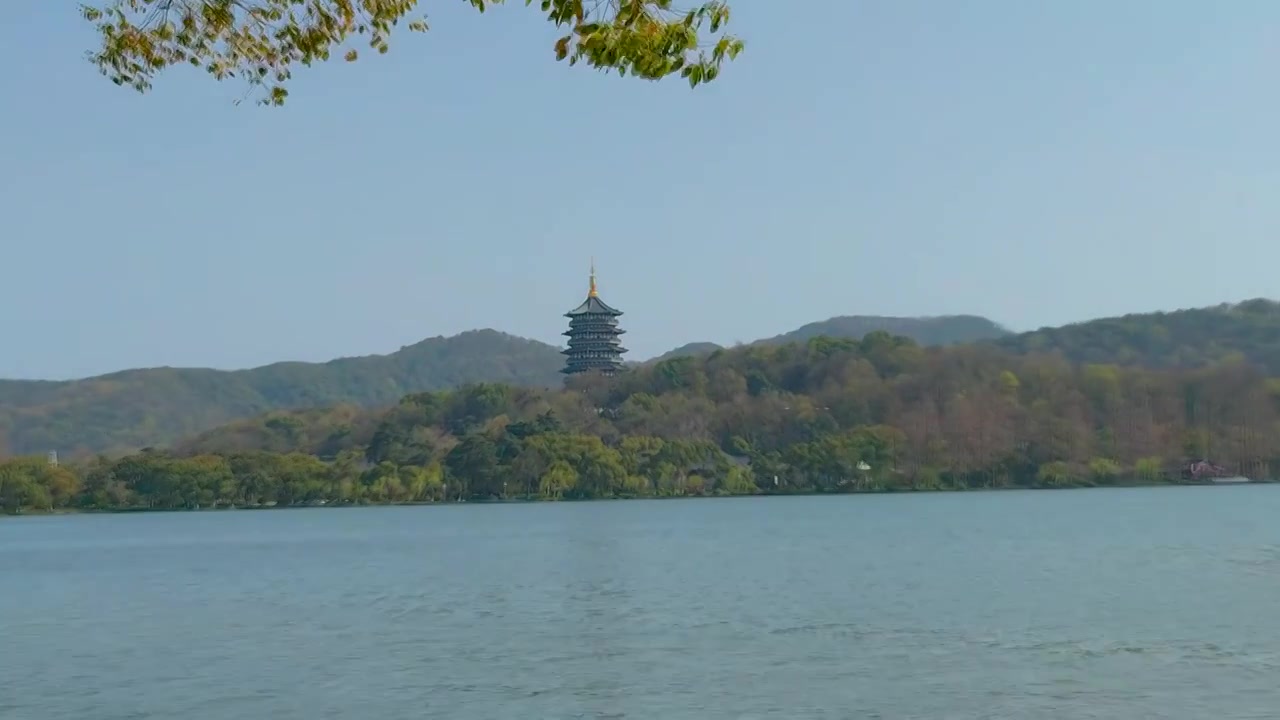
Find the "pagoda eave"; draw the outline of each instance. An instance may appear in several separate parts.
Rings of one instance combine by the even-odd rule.
[[[621,355],[625,352],[632,352],[625,347],[619,346],[590,348],[592,350],[586,350],[580,346],[574,347],[567,347],[561,350],[561,355],[578,355],[582,352],[616,352],[616,354]]]
[[[568,331],[562,332],[561,335],[572,337],[580,335],[584,332],[597,332],[600,334],[605,334],[615,336],[625,334],[626,331],[618,329],[613,329],[597,331],[584,331],[580,329],[575,329]]]

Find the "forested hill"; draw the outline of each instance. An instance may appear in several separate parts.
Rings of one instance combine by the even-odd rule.
[[[489,330],[481,330],[425,340],[387,355],[345,358],[323,363],[284,362],[242,371],[174,368],[137,369],[75,381],[0,381],[0,454],[43,453],[54,448],[65,456],[89,452],[116,452],[161,445],[228,422],[280,408],[316,407],[348,402],[368,406],[393,404],[405,394],[483,381],[538,387],[559,386],[562,357],[553,346]]]
[[[858,341],[818,338],[802,344],[754,345],[642,366],[613,378],[580,375],[561,391],[478,383],[452,391],[412,394],[390,409],[337,408],[270,415],[209,433],[170,452],[144,452],[118,459],[51,465],[39,457],[0,462],[0,507],[11,512],[57,508],[193,508],[401,502],[510,497],[535,499],[1029,487],[1195,482],[1233,474],[1269,480],[1280,465],[1280,384],[1243,361],[1194,370],[1075,365],[1051,354],[1022,355],[985,343],[924,349],[907,340],[876,332]]]
[[[1154,368],[1195,368],[1231,360],[1245,360],[1262,368],[1272,375],[1280,376],[1280,303],[1263,298],[1238,303],[1168,312],[1137,314],[1095,320],[1004,337],[996,341],[997,346],[1020,353],[1055,352],[1074,362],[1113,364]]]
[[[872,332],[884,332],[890,335],[910,338],[919,344],[929,346],[944,346],[1000,338],[1011,335],[1007,329],[987,318],[969,315],[909,318],[903,317],[869,316],[842,316],[807,324],[795,330],[760,342],[767,344],[781,344],[806,341],[816,337],[825,337],[859,339]]]
[[[56,449],[65,456],[90,452],[119,452],[162,445],[222,424],[276,409],[317,407],[345,403],[366,407],[392,405],[404,394],[447,388],[477,381],[533,387],[559,387],[563,357],[556,347],[490,330],[478,330],[454,336],[432,338],[390,354],[340,359],[325,363],[286,362],[244,371],[160,368],[135,370],[68,382],[0,381],[0,455],[38,453]],[[887,327],[927,345],[963,333],[966,328],[948,329],[948,319],[837,318],[827,334],[859,337],[870,328]]]
[[[649,364],[679,357],[707,355],[718,350],[723,350],[725,347],[713,342],[692,342],[681,346],[655,357],[636,364]]]
[[[62,382],[0,381],[0,454],[42,453],[54,448],[65,456],[92,452],[121,452],[148,446],[161,446],[228,422],[279,409],[320,407],[344,403],[360,407],[389,406],[406,394],[484,382],[530,387],[560,387],[562,358],[556,347],[488,330],[426,340],[388,355],[339,359],[326,363],[281,363],[245,371],[163,368],[127,371],[85,380]],[[1160,368],[1195,368],[1242,358],[1280,378],[1280,303],[1254,299],[1240,304],[1111,318],[1010,336],[991,320],[969,316],[925,318],[841,317],[807,325],[790,333],[751,344],[764,348],[825,335],[853,339],[877,330],[908,337],[923,345],[948,345],[982,340],[1015,354],[1059,353],[1069,361]],[[716,349],[711,344],[693,344],[680,350],[705,356]]]

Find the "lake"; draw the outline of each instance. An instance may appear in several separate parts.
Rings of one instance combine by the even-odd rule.
[[[292,510],[33,517],[0,520],[0,718],[19,720],[272,720],[456,718],[480,720],[802,718],[1044,718],[1203,719],[1274,718],[1280,696],[1280,486],[1250,486]]]

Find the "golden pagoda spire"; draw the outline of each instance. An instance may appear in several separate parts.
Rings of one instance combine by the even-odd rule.
[[[597,297],[598,293],[596,283],[595,268],[594,263],[594,259],[592,256],[590,269],[589,288],[588,297]]]

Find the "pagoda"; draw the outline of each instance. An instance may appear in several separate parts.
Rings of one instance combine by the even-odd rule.
[[[564,315],[570,319],[568,332],[562,333],[568,337],[568,347],[561,352],[566,356],[566,366],[560,371],[568,375],[596,370],[606,375],[612,375],[622,367],[622,356],[627,350],[620,345],[620,336],[624,331],[619,328],[617,318],[624,313],[609,306],[599,298],[593,261],[591,269],[588,295],[585,301]]]

